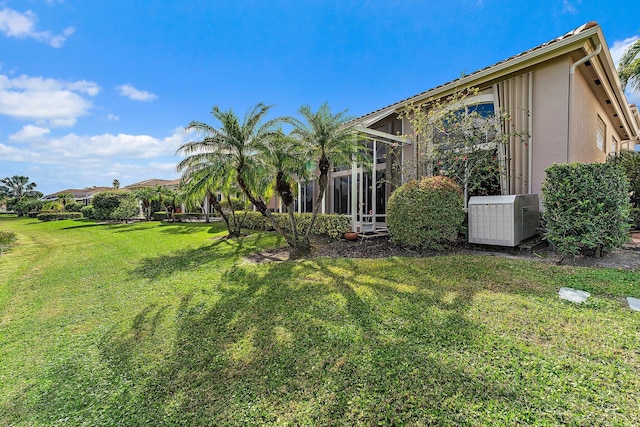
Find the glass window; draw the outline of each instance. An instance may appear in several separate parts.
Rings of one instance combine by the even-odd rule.
[[[604,122],[600,116],[597,116],[597,136],[596,141],[598,149],[604,151],[605,149],[606,127],[606,126]]]
[[[612,136],[611,147],[611,153],[613,154],[617,153],[618,149],[618,143],[615,137],[616,136]]]
[[[334,213],[339,214],[351,214],[351,176],[344,176],[342,177],[334,178]]]

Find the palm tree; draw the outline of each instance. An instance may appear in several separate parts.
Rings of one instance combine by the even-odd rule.
[[[142,187],[135,190],[134,194],[137,199],[140,200],[143,206],[146,220],[149,221],[151,218],[151,202],[156,199],[157,191],[152,187]]]
[[[623,91],[629,83],[631,91],[640,91],[640,40],[638,40],[631,45],[619,61],[619,75],[622,85]]]
[[[318,179],[319,193],[314,205],[313,215],[304,237],[307,242],[319,211],[327,187],[329,170],[333,166],[349,165],[354,161],[361,163],[367,162],[365,155],[366,147],[360,143],[362,137],[349,122],[351,118],[344,112],[333,114],[326,102],[319,107],[318,111],[314,113],[309,106],[305,105],[298,110],[305,122],[295,119],[286,119],[294,128],[291,135],[299,139],[308,150],[310,158],[316,159],[318,165],[319,175]]]
[[[71,193],[61,193],[57,195],[57,199],[62,207],[62,210],[65,210],[66,207],[69,202],[74,202],[75,200],[75,196]]]
[[[5,184],[0,187],[0,192],[4,193],[9,198],[13,198],[15,203],[21,201],[23,197],[33,197],[37,192],[33,190],[37,187],[37,183],[29,182],[29,178],[25,176],[19,176],[16,175],[0,179],[0,183]]]
[[[112,183],[114,189],[119,189],[120,185],[120,181],[118,179],[114,179]]]
[[[290,247],[294,247],[296,242],[286,231],[279,226],[267,208],[267,204],[258,189],[259,172],[264,167],[260,155],[265,150],[265,146],[275,133],[273,129],[282,119],[274,119],[267,121],[263,121],[271,106],[260,103],[248,111],[241,122],[232,109],[224,111],[217,106],[213,107],[211,114],[222,125],[219,129],[202,122],[191,122],[184,131],[193,131],[205,135],[201,141],[193,141],[182,145],[176,153],[188,156],[178,167],[209,169],[212,175],[229,171],[233,171],[236,182],[241,191],[267,220],[274,229],[285,238]]]
[[[294,206],[295,196],[294,187],[295,181],[292,177],[296,176],[300,180],[305,180],[309,174],[305,166],[308,160],[305,148],[299,140],[289,135],[285,135],[283,131],[279,129],[263,148],[261,153],[261,157],[266,171],[265,177],[269,181],[268,185],[274,188],[289,217],[290,227],[294,241],[300,245],[294,213]],[[305,246],[304,241],[301,246]]]
[[[20,202],[26,198],[31,198],[36,199],[41,197],[42,193],[35,191],[36,183],[30,182],[28,177],[15,175],[13,176],[0,179],[0,183],[5,185],[0,185],[0,193],[8,200],[7,204],[12,206],[19,216],[23,216],[25,212],[20,206],[21,206]]]

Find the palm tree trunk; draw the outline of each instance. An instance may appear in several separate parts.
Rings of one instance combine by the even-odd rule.
[[[287,243],[290,247],[295,248],[296,244],[291,235],[278,225],[270,211],[269,211],[265,202],[260,198],[251,193],[242,173],[242,169],[240,167],[237,171],[237,179],[239,187],[242,191],[256,208],[267,220],[270,226],[274,228],[280,235],[284,237]]]
[[[308,241],[308,240],[321,206],[324,196],[328,182],[329,160],[323,155],[319,162],[320,175],[318,180],[319,190],[319,194],[314,207],[312,217],[303,239]]]

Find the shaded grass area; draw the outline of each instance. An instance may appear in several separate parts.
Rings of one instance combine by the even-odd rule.
[[[425,258],[349,259],[317,259],[251,266],[240,261],[247,253],[283,244],[275,235],[264,233],[226,241],[219,225],[192,224],[166,225],[155,223],[98,226],[78,222],[42,223],[0,218],[2,226],[16,231],[18,246],[0,261],[0,419],[2,425],[405,425],[477,425],[508,424],[631,425],[640,418],[640,336],[640,316],[624,307],[623,296],[638,293],[638,272],[560,267],[494,257],[449,256]],[[559,286],[572,286],[590,291],[593,297],[580,307],[557,299]]]

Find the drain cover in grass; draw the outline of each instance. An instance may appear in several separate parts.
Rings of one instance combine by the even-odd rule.
[[[626,298],[630,308],[635,311],[640,311],[640,299],[629,297]]]
[[[565,287],[561,287],[559,291],[559,295],[561,299],[564,299],[576,303],[581,303],[587,300],[591,293],[582,290],[578,290],[571,288]]]

